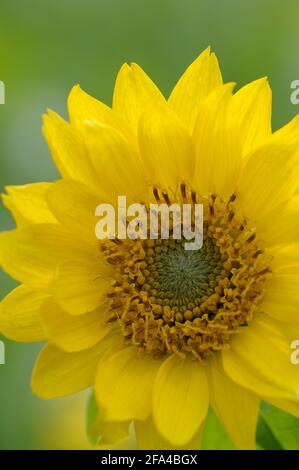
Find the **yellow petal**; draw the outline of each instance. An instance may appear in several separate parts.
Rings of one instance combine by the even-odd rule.
[[[165,439],[158,431],[156,427],[152,415],[147,420],[141,421],[136,421],[135,426],[136,436],[139,448],[145,450],[181,450],[185,449],[192,450],[196,450],[200,449],[201,441],[201,436],[202,430],[201,428],[196,432],[191,440],[182,447],[176,445],[175,446]]]
[[[93,393],[89,400],[88,408],[87,413],[87,428],[88,436],[92,437],[96,442],[97,446],[100,445],[100,448],[105,448],[105,446],[113,444],[116,445],[121,441],[129,437],[130,433],[130,428],[129,430],[130,422],[128,421],[121,422],[111,421],[106,421],[103,416],[102,410],[99,410]]]
[[[235,444],[240,449],[256,449],[256,429],[259,410],[259,398],[247,390],[233,382],[224,371],[221,362],[215,358],[211,358],[207,367],[208,372],[210,396],[213,409]]]
[[[106,421],[102,420],[100,416],[99,417],[94,425],[93,430],[96,436],[99,436],[99,441],[98,445],[101,447],[96,447],[102,449],[106,447],[109,450],[111,450],[111,444],[117,444],[129,436],[129,422],[125,421],[126,422]],[[118,446],[114,447],[119,450]],[[127,447],[123,447],[126,449],[127,451]],[[109,447],[105,446],[109,445]]]
[[[32,392],[45,399],[60,397],[72,394],[91,386],[94,382],[96,370],[99,360],[105,353],[115,342],[115,336],[109,336],[94,347],[85,351],[69,353],[63,351],[51,344],[46,345],[42,350],[38,358],[33,371],[32,382]]]
[[[147,111],[144,115],[140,122],[139,133],[140,153],[145,165],[148,177],[150,183],[165,188],[175,190],[179,182],[186,181],[190,183],[193,175],[195,159],[193,143],[191,138],[179,121],[173,112],[164,107],[160,107]]]
[[[259,313],[248,327],[244,327],[243,332],[231,340],[231,349],[222,352],[224,369],[231,379],[240,385],[250,390],[260,396],[269,397],[277,399],[296,400],[299,396],[299,376],[297,370],[291,363],[290,358],[291,352],[290,345],[290,341],[276,322],[265,315]]]
[[[97,188],[99,183],[96,178],[94,170],[88,156],[84,142],[82,133],[81,133],[55,113],[50,111],[43,118],[43,132],[55,163],[61,175],[65,178],[75,179],[95,188]]]
[[[126,64],[122,66],[117,76],[113,96],[113,110],[127,122],[136,133],[137,131],[138,121],[147,109],[156,105],[163,105],[165,101],[164,97],[156,86],[146,74],[138,65],[134,63],[130,65]]]
[[[284,202],[289,200],[295,192],[298,180],[299,173],[298,156],[298,146],[299,142],[292,141],[288,142],[279,142],[269,141],[255,151],[248,158],[241,175],[238,184],[238,197],[236,201],[239,205],[240,210],[254,223],[262,219],[268,212],[272,211]]]
[[[218,88],[209,95],[201,104],[195,125],[193,134],[196,150],[196,164],[194,178],[194,187],[203,194],[213,191],[224,197],[233,193],[235,186],[236,179],[238,175],[241,163],[241,150],[238,131],[232,125],[229,113],[230,106],[232,98],[232,91],[234,84],[227,84]]]
[[[181,119],[191,132],[192,132],[198,111],[198,107],[205,97],[209,95],[215,88],[222,85],[222,78],[217,59],[214,53],[210,55],[210,48],[206,48],[199,56],[186,70],[174,88],[168,100],[169,105]]]
[[[289,122],[274,132],[271,138],[272,142],[279,143],[284,143],[282,142],[288,143],[293,142],[298,143],[298,139],[299,133],[298,131],[299,127],[299,114],[296,115],[296,116],[292,118]]]
[[[172,445],[183,446],[191,440],[204,420],[208,411],[209,399],[207,380],[205,371],[203,366],[190,360],[183,360],[172,354],[163,363],[160,368],[155,380],[153,394],[153,412],[154,420],[158,430],[166,440],[167,439]]]
[[[261,309],[267,313],[271,317],[282,322],[288,323],[299,326],[299,313],[298,309],[299,301],[299,263],[295,266],[296,274],[289,272],[287,268],[283,271],[274,272],[265,293],[265,295]]]
[[[88,246],[77,239],[72,233],[65,230],[58,224],[38,224],[12,231],[2,233],[0,239],[0,257],[3,269],[10,275],[17,280],[34,288],[46,288],[53,279],[57,267],[62,261],[66,261],[74,259],[82,261],[89,260],[94,253]]]
[[[243,155],[246,155],[268,138],[271,134],[272,93],[266,77],[252,82],[243,87],[233,96],[232,103],[232,109],[233,119],[239,127],[241,132],[242,151]]]
[[[2,197],[4,205],[10,210],[18,226],[19,227],[26,226],[35,223],[55,223],[55,218],[47,206],[45,195],[51,186],[51,183],[35,183],[22,186],[9,186],[5,187],[7,194],[3,194]]]
[[[107,321],[107,315],[105,315],[105,306],[85,315],[75,317],[68,314],[60,308],[52,297],[45,301],[41,307],[41,321],[45,332],[49,341],[61,349],[67,352],[74,352],[88,349],[94,346],[104,338],[109,332],[111,328]]]
[[[149,355],[144,354],[140,355],[136,347],[130,347],[121,350],[110,356],[106,356],[100,363],[97,372],[95,388],[96,396],[100,408],[102,407],[105,411],[105,420],[111,420],[122,421],[134,419],[146,419],[151,412],[152,404],[152,390],[153,382],[160,362],[155,360]]]
[[[45,335],[40,322],[40,308],[42,303],[47,299],[48,295],[42,292],[37,291],[25,285],[21,285],[13,290],[4,298],[0,304],[0,330],[2,334],[12,340],[24,342],[30,342],[41,341],[45,339]]]
[[[127,140],[114,128],[102,125],[90,124],[85,126],[86,139],[89,155],[94,167],[97,178],[100,183],[98,192],[103,200],[98,202],[108,202],[116,205],[118,196],[126,195],[128,203],[139,201],[143,201],[146,191],[146,186],[145,173],[142,160],[134,146]]]
[[[87,187],[78,181],[70,180],[61,180],[53,184],[47,195],[48,204],[51,210],[59,222],[77,236],[81,237],[88,243],[95,247],[97,241],[95,231],[97,219],[95,215],[96,208],[100,201],[98,200],[96,196],[89,192]]]
[[[299,197],[293,197],[288,201],[284,201],[275,207],[262,217],[257,220],[256,225],[260,238],[267,242],[267,246],[274,246],[294,242],[299,239],[299,226],[298,222],[299,216]]]
[[[111,285],[112,281],[113,270],[111,266],[106,264],[102,259],[80,260],[80,258],[65,263],[61,263],[57,269],[56,275],[52,287],[53,294],[56,300],[63,309],[71,315],[79,315],[90,312],[103,305],[105,290]]]
[[[271,248],[271,254],[273,255],[272,266],[273,271],[279,273],[284,273],[288,272],[289,274],[293,273],[296,274],[296,270],[299,263],[299,243],[293,243],[281,244],[277,246]]]
[[[110,108],[100,101],[81,90],[80,86],[76,85],[72,89],[68,99],[68,108],[71,124],[81,130],[85,127],[87,122],[90,121],[106,126],[113,127],[129,139],[137,142],[129,126]]]

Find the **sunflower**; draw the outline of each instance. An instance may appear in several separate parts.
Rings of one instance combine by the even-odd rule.
[[[1,303],[0,330],[7,337],[17,341],[46,341],[33,370],[32,392],[45,399],[69,395],[92,385],[99,414],[95,425],[102,442],[114,442],[125,437],[134,426],[139,448],[199,448],[201,434],[209,406],[215,411],[238,449],[255,449],[255,434],[261,398],[299,417],[299,374],[290,360],[290,342],[299,337],[298,291],[299,140],[298,117],[273,134],[271,128],[271,91],[266,78],[254,81],[233,94],[234,83],[223,84],[216,56],[207,49],[187,68],[167,100],[137,64],[123,65],[116,79],[112,109],[74,86],[68,99],[69,123],[50,110],[44,118],[43,131],[61,178],[56,182],[7,187],[3,202],[16,219],[17,229],[0,234],[0,258],[3,269],[20,283]],[[202,204],[204,212],[203,245],[200,250],[185,251],[179,239],[97,240],[95,208],[102,202],[116,206],[118,195],[125,195],[130,203]]]

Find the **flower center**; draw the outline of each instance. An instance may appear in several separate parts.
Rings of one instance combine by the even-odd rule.
[[[175,313],[175,317],[176,321],[181,321],[193,318],[193,310],[198,313],[198,309],[194,309],[203,303],[205,297],[213,294],[213,290],[217,284],[217,278],[221,275],[223,263],[220,252],[213,239],[208,236],[206,236],[208,231],[204,230],[204,243],[200,250],[185,251],[185,239],[177,240],[164,240],[148,241],[145,260],[147,267],[143,270],[141,265],[141,275],[139,278],[139,283],[148,294],[152,303],[163,306],[169,305]]]
[[[124,340],[149,353],[158,358],[174,352],[182,357],[192,355],[201,362],[212,352],[229,346],[230,338],[248,324],[262,299],[266,279],[270,273],[269,260],[264,253],[254,231],[248,227],[246,221],[237,217],[234,208],[236,196],[232,196],[227,202],[214,195],[202,199],[183,184],[180,189],[180,193],[173,196],[163,193],[162,196],[167,203],[191,204],[202,203],[204,208],[203,245],[199,250],[185,250],[185,238],[177,240],[170,236],[170,240],[110,240],[102,243],[101,248],[106,260],[115,267],[115,281],[106,294],[110,301],[110,322],[117,322],[122,332]],[[155,187],[153,192],[157,201],[161,200],[159,192]]]

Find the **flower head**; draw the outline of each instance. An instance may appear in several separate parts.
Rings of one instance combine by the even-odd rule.
[[[32,379],[33,392],[44,398],[64,396],[93,385],[99,413],[95,428],[103,443],[125,438],[133,422],[139,446],[145,448],[199,448],[200,435],[210,404],[221,420],[238,448],[254,448],[259,402],[263,399],[299,417],[299,376],[290,360],[290,342],[296,337],[299,323],[298,304],[298,186],[299,134],[297,117],[277,132],[271,132],[271,92],[266,79],[256,80],[233,94],[233,84],[223,84],[216,57],[207,49],[189,66],[167,100],[137,64],[123,65],[117,77],[111,109],[74,86],[68,102],[70,122],[66,122],[52,111],[45,116],[43,131],[61,176],[60,181],[7,188],[3,200],[16,219],[18,229],[0,234],[0,258],[3,269],[22,284],[2,301],[0,309],[0,329],[5,336],[20,341],[48,341],[37,360]],[[95,236],[96,217],[95,210],[99,203],[117,204],[118,195],[125,195],[130,203],[158,204],[183,206],[201,204],[203,208],[203,245],[199,250],[186,251],[183,238],[176,238],[172,229],[170,238],[114,239],[98,240]]]

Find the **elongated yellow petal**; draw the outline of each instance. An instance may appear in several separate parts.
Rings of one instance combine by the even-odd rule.
[[[68,99],[68,108],[71,124],[80,130],[84,129],[88,121],[92,121],[101,125],[113,127],[129,139],[136,142],[136,140],[130,128],[111,108],[82,90],[79,85],[75,85],[72,89]]]
[[[210,48],[206,48],[199,56],[187,69],[179,80],[172,91],[168,101],[169,105],[177,114],[191,132],[192,132],[198,111],[198,107],[202,100],[212,92],[216,88],[222,84],[222,78],[217,59],[215,54],[210,54]]]
[[[242,151],[243,155],[250,153],[253,149],[257,147],[271,135],[271,122],[272,100],[272,94],[266,77],[258,80],[254,81],[243,87],[232,97],[232,118],[237,126],[240,128],[241,134]]]
[[[260,147],[249,156],[241,174],[238,184],[238,197],[237,202],[244,215],[248,217],[253,224],[264,217],[267,213],[276,208],[282,203],[289,200],[295,192],[297,185],[299,173],[298,156],[298,145],[299,141],[297,138],[297,142],[293,140],[289,142],[282,141],[282,142],[271,141]]]
[[[262,306],[261,308],[271,317],[282,322],[299,326],[299,313],[298,309],[299,299],[299,263],[291,269],[296,272],[290,272],[291,268],[287,268],[283,271],[274,272],[268,287],[266,291]]]
[[[82,134],[58,115],[52,111],[49,111],[47,115],[44,115],[43,124],[43,132],[51,152],[52,156],[59,171],[64,178],[71,178],[83,182],[96,188],[98,185],[92,165],[88,158]]]
[[[154,420],[151,415],[147,420],[135,422],[135,428],[137,441],[140,449],[147,450],[181,450],[185,449],[192,450],[192,449],[196,450],[200,449],[201,441],[201,437],[202,429],[200,428],[194,435],[191,441],[187,443],[182,447],[177,446],[172,444],[163,437],[158,431],[155,425]]]
[[[138,122],[140,118],[148,108],[158,105],[163,105],[165,101],[164,97],[156,86],[146,74],[138,65],[134,63],[130,65],[126,64],[122,66],[117,76],[114,90],[113,101],[113,110],[129,124],[135,132],[137,132]]]
[[[153,417],[158,430],[164,438],[174,445],[183,446],[191,440],[200,427],[206,416],[209,404],[209,395],[206,374],[203,366],[189,360],[182,360],[173,354],[165,360],[160,368],[155,380],[153,395]]]
[[[55,279],[53,282],[52,291],[56,300],[63,309],[71,315],[79,315],[90,312],[103,305],[105,290],[111,285],[113,272],[111,266],[105,263],[102,259],[95,257],[89,261],[88,259],[82,260],[79,259],[61,263],[57,269]]]
[[[257,230],[261,239],[265,240],[267,242],[267,246],[274,246],[296,242],[299,238],[299,226],[298,222],[299,218],[299,197],[293,197],[288,201],[284,201],[282,202],[256,221]]]
[[[42,398],[46,399],[60,397],[75,393],[88,387],[94,383],[95,374],[98,362],[102,356],[115,342],[115,336],[109,336],[94,347],[85,351],[69,353],[63,351],[51,344],[46,345],[42,350],[35,365],[32,378],[32,391]]]
[[[80,259],[83,262],[90,259],[94,254],[90,247],[79,240],[71,232],[67,231],[57,224],[37,224],[9,232],[2,232],[0,239],[0,257],[3,269],[15,279],[34,288],[47,288],[53,279],[56,270],[61,261],[76,260]]]
[[[134,347],[130,347],[121,350],[110,356],[108,354],[100,363],[97,371],[95,388],[96,396],[99,406],[103,408],[105,412],[105,419],[110,420],[122,421],[136,419],[146,419],[151,412],[152,404],[152,390],[153,382],[159,366],[159,361],[154,360],[150,355],[139,355],[138,350]]]
[[[12,291],[4,298],[0,304],[0,329],[1,333],[10,339],[23,342],[30,342],[41,341],[45,339],[45,335],[40,322],[40,308],[43,302],[48,298],[48,294],[37,291],[25,285],[21,285]]]
[[[259,398],[255,395],[232,381],[224,371],[220,360],[211,357],[207,368],[209,381],[209,387],[212,407],[233,441],[239,449],[256,449],[256,440],[255,436],[259,409]]]
[[[112,203],[116,208],[117,200],[117,196],[126,195],[128,203],[144,200],[147,188],[143,163],[135,147],[119,133],[116,129],[106,126],[94,124],[90,124],[85,126],[85,131],[88,150],[99,184],[98,193],[102,199],[100,202],[107,202]]]
[[[299,396],[299,376],[297,370],[291,363],[290,358],[291,352],[290,345],[290,341],[276,322],[265,315],[258,314],[248,327],[244,327],[244,332],[231,340],[231,349],[222,352],[224,369],[231,379],[260,396],[269,397],[276,399],[297,400]]]
[[[299,242],[290,243],[282,244],[272,247],[271,248],[271,254],[273,255],[272,266],[273,272],[282,274],[287,273],[289,274],[299,272],[295,270],[298,268],[299,260]]]
[[[62,180],[53,184],[46,197],[49,207],[59,222],[77,236],[83,238],[83,240],[95,247],[97,242],[95,230],[97,219],[95,215],[96,208],[100,201],[96,196],[89,192],[88,188],[83,184],[73,180]]]
[[[163,188],[175,190],[179,182],[186,181],[190,183],[194,172],[195,157],[193,143],[190,137],[173,112],[164,107],[159,107],[146,112],[140,122],[139,133],[140,153],[147,170],[147,175],[150,183],[159,186]]]
[[[228,84],[218,88],[207,97],[201,104],[195,125],[193,134],[196,150],[196,164],[194,178],[194,187],[203,194],[207,194],[212,191],[224,197],[232,194],[234,190],[241,163],[241,150],[238,131],[232,125],[229,113],[230,106],[232,98],[232,91],[234,84]]]
[[[88,349],[94,346],[104,338],[109,332],[111,328],[107,321],[107,315],[105,315],[105,306],[85,315],[81,315],[77,317],[72,316],[68,314],[60,308],[53,298],[50,298],[41,305],[41,321],[45,332],[49,341],[61,349],[67,352],[74,352]]]
[[[10,210],[16,222],[18,227],[26,226],[35,223],[55,223],[56,219],[55,218],[49,209],[46,202],[45,196],[51,185],[51,183],[35,183],[22,186],[9,186],[5,187],[7,194],[3,194],[2,197],[4,205]]]

